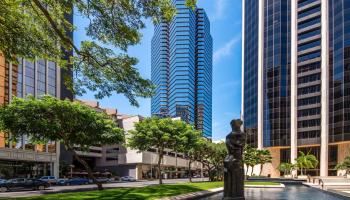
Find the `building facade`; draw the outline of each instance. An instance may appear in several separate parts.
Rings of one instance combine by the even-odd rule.
[[[350,31],[350,2],[342,0],[243,0],[243,54],[242,59],[243,93],[242,110],[245,130],[247,134],[247,142],[256,147],[269,149],[274,158],[272,164],[263,173],[275,176],[281,175],[275,170],[280,162],[290,162],[294,163],[299,151],[310,152],[317,156],[320,163],[316,169],[310,170],[308,174],[324,176],[337,174],[333,167],[338,163],[342,162],[345,156],[350,155],[350,136]]]
[[[96,176],[100,175],[101,176],[106,173],[116,176],[122,177],[125,176],[132,176],[139,180],[144,179],[150,179],[157,178],[157,172],[158,156],[156,148],[140,152],[137,150],[131,149],[122,144],[104,145],[89,147],[89,150],[81,151],[77,145],[75,148],[76,152],[80,157],[86,161]],[[138,115],[127,115],[118,113],[116,109],[106,108],[102,108],[98,101],[75,100],[93,109],[97,112],[102,112],[108,115],[119,127],[125,131],[126,141],[128,138],[128,131],[135,129],[135,124],[143,120],[143,117]],[[188,175],[188,164],[189,160],[182,154],[169,149],[167,149],[163,158],[162,166],[164,170],[164,178],[182,178]],[[60,164],[66,168],[65,172],[61,174],[61,177],[77,176],[82,177],[86,176],[86,169],[82,164],[73,157],[72,153],[61,148],[60,154],[63,155]],[[202,164],[196,161],[191,163],[192,175],[201,175]]]
[[[212,38],[210,34],[210,22],[204,10],[200,8],[191,9],[185,6],[185,0],[172,0],[177,9],[177,14],[171,22],[167,23],[161,23],[155,26],[154,33],[152,40],[152,80],[156,87],[156,91],[155,95],[152,99],[151,108],[152,115],[175,117],[179,117],[183,120],[194,125],[199,130],[203,132],[203,136],[211,139],[212,131]]]
[[[116,174],[121,177],[124,176],[132,176],[139,180],[146,179],[150,179],[159,178],[157,173],[158,155],[157,150],[152,148],[147,151],[143,151],[141,152],[137,150],[128,148],[122,145],[112,145],[108,146],[103,146],[102,151],[102,158],[99,160],[97,168],[101,171],[108,171]],[[165,154],[162,161],[163,175],[164,178],[181,178],[188,177],[188,169],[189,161],[184,154],[176,152],[170,149],[166,149]],[[118,114],[117,120],[118,122],[118,126],[126,131],[126,141],[128,138],[128,131],[135,129],[135,123],[140,122],[144,118],[137,115],[133,116]],[[203,171],[203,165],[199,162],[195,161],[191,163],[191,169],[192,175],[200,175]]]
[[[5,104],[10,103],[13,96],[24,98],[28,95],[32,95],[35,97],[39,97],[46,94],[61,98],[61,74],[64,73],[57,65],[56,63],[46,60],[39,60],[31,61],[24,59],[18,59],[18,63],[7,62],[5,58],[0,54],[0,104]],[[11,137],[5,133],[0,133],[0,173],[1,177],[9,178],[14,177],[36,177],[46,175],[53,175],[58,177],[59,167],[60,146],[58,142],[53,141],[46,144],[37,144],[31,143],[30,139],[26,136],[10,140]]]

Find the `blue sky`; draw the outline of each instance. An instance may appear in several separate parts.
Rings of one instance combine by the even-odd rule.
[[[205,9],[211,22],[211,32],[214,44],[213,59],[213,140],[223,139],[229,133],[230,129],[229,123],[231,119],[240,117],[241,93],[241,1],[237,0],[198,0],[198,6]],[[153,24],[147,20],[146,28],[142,30],[143,37],[140,44],[129,48],[128,53],[133,56],[139,59],[138,68],[143,77],[150,78],[151,70],[151,39],[153,35]],[[145,116],[150,116],[150,99],[139,99],[140,107],[135,107],[131,106],[126,98],[122,95],[113,95],[110,97],[99,100],[102,107],[117,108],[119,113],[128,114],[139,114]],[[87,40],[84,28],[88,22],[76,14],[74,17],[74,22],[78,29],[74,35],[75,43],[79,44],[81,40]],[[93,93],[89,93],[77,98],[88,100],[94,100]]]

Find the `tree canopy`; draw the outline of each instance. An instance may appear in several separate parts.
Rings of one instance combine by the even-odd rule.
[[[260,165],[259,176],[261,176],[263,170],[263,166],[268,163],[271,163],[272,161],[272,157],[270,151],[266,149],[257,149],[252,147],[248,145],[245,145],[243,153],[243,161],[246,166],[246,173],[244,174],[248,175],[248,170],[250,166],[251,170],[251,175],[253,175],[254,168],[256,165]]]
[[[151,118],[147,118],[135,124],[135,130],[129,131],[130,136],[127,142],[128,146],[132,148],[141,151],[146,151],[152,148],[157,149],[158,157],[158,173],[159,183],[162,184],[162,172],[161,163],[163,159],[166,150],[176,150],[183,151],[191,141],[194,142],[197,137],[197,131],[195,131],[192,125],[190,125],[183,121],[179,120],[174,120],[170,118],[161,118],[153,117]]]
[[[345,170],[345,175],[347,175],[349,173],[350,169],[350,156],[346,156],[344,159],[344,161],[337,164],[334,169],[337,170]]]
[[[124,134],[123,130],[117,127],[115,122],[105,114],[97,112],[91,108],[76,102],[72,102],[68,100],[59,100],[50,96],[43,96],[40,100],[30,96],[24,99],[14,97],[12,103],[3,106],[0,110],[0,130],[11,135],[10,139],[14,140],[19,137],[25,135],[29,137],[29,139],[35,143],[46,143],[49,141],[58,141],[64,144],[65,148],[73,153],[76,159],[84,165],[88,172],[91,178],[95,180],[87,163],[79,157],[75,151],[75,146],[83,150],[88,150],[90,146],[94,146],[123,143],[124,139]]]
[[[153,93],[153,86],[150,80],[142,78],[135,66],[139,62],[136,58],[129,56],[127,52],[129,46],[138,44],[142,37],[140,30],[145,27],[144,19],[152,18],[154,23],[170,21],[177,11],[170,0],[42,0],[0,0],[0,52],[10,61],[15,62],[18,57],[34,60],[35,58],[47,59],[57,62],[60,67],[67,68],[73,73],[73,79],[65,76],[65,84],[76,94],[82,94],[89,90],[95,92],[95,97],[102,98],[115,93],[123,94],[128,98],[132,105],[139,106],[136,97],[150,97]],[[70,36],[77,30],[70,17],[74,10],[89,22],[86,28],[86,35],[90,39],[83,41],[79,44],[75,44]],[[187,0],[186,5],[193,8],[196,4],[196,0]],[[118,49],[119,54],[113,51],[111,47]]]
[[[304,152],[300,151],[299,151],[299,156],[296,158],[297,166],[300,171],[302,176],[305,175],[306,175],[306,170],[308,169],[312,169],[316,168],[319,162],[316,157],[316,156],[312,154],[309,151],[306,155]],[[304,169],[304,173],[303,171]]]

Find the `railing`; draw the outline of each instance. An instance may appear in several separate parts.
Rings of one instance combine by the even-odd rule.
[[[324,181],[321,179],[319,179],[319,185],[320,183],[323,190],[324,188]]]

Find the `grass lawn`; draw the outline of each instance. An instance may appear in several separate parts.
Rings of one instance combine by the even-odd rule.
[[[281,184],[279,183],[273,182],[269,182],[253,181],[247,181],[246,180],[245,185],[251,185],[255,186],[256,185],[271,186],[277,186]]]
[[[90,200],[94,199],[103,200],[113,200],[117,199],[134,200],[148,200],[177,195],[205,190],[213,188],[223,187],[223,182],[203,182],[199,183],[188,183],[176,184],[149,186],[141,188],[124,188],[108,189],[101,191],[74,192],[70,193],[50,194],[34,197],[26,198],[15,198],[21,200],[83,200]]]

